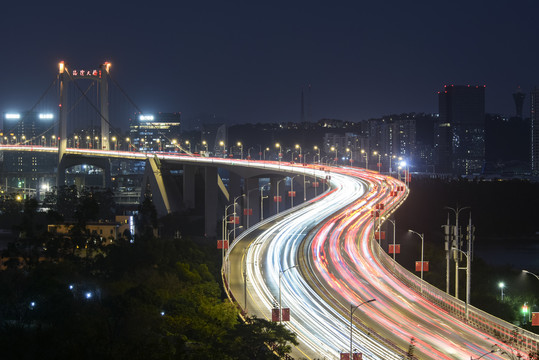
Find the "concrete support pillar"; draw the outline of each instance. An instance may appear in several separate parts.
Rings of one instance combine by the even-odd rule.
[[[244,220],[245,228],[248,228],[259,222],[260,218],[260,191],[259,178],[251,177],[253,178],[246,178],[244,184],[244,192],[246,195],[245,209],[251,209],[252,213],[251,215],[243,215]]]
[[[192,165],[183,165],[183,201],[185,208],[189,209],[193,209],[195,206],[195,181],[196,167]]]
[[[208,237],[216,237],[217,217],[217,207],[218,187],[217,183],[218,181],[218,177],[217,168],[211,167],[205,167],[205,235]]]

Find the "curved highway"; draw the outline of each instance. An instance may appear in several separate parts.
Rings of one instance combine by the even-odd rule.
[[[379,261],[380,247],[373,239],[374,226],[379,218],[372,216],[381,203],[380,217],[388,217],[406,197],[403,184],[394,179],[363,170],[331,168],[331,181],[333,190],[316,199],[272,218],[244,233],[231,247],[228,258],[231,295],[251,315],[271,320],[271,308],[278,308],[279,281],[282,306],[291,309],[290,321],[287,325],[298,337],[300,344],[293,352],[294,358],[339,359],[340,353],[350,352],[350,305],[356,306],[370,299],[377,299],[354,310],[352,347],[363,354],[363,359],[402,359],[413,341],[415,357],[419,359],[465,359],[482,356],[486,359],[506,359],[500,352],[516,353],[516,350],[487,334],[465,324],[430,302],[395,278]]]

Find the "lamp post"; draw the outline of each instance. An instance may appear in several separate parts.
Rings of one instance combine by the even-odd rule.
[[[330,151],[335,151],[335,156],[334,161],[335,159],[335,165],[337,165],[338,161],[338,153],[337,146],[332,146],[330,149]]]
[[[236,232],[235,234],[236,224],[236,214],[237,214],[236,210],[237,200],[242,197],[245,197],[245,194],[243,194],[234,198],[234,204],[233,202],[234,208],[234,221],[233,225],[235,226],[233,227],[234,233],[234,240],[236,237]]]
[[[282,153],[282,147],[280,143],[276,143],[275,146],[277,148],[279,148],[279,152],[278,156],[279,162],[279,166],[281,165]]]
[[[205,151],[207,154],[208,150],[208,146],[207,141],[203,140],[202,139],[202,144],[205,148]]]
[[[531,272],[526,270],[522,270],[522,273],[525,274],[529,274],[533,276],[537,279],[539,280],[539,276]]]
[[[280,182],[281,182],[285,179],[282,179],[278,181],[277,180],[276,191],[277,196],[276,200],[278,201],[276,201],[277,205],[277,214],[279,214],[279,186]]]
[[[353,153],[349,147],[348,149],[347,147],[346,152],[350,153],[350,157],[349,162],[350,162],[350,166],[352,166],[353,162]]]
[[[501,281],[498,285],[500,289],[501,293],[501,301],[503,301],[504,297],[504,290],[505,284],[502,282]]]
[[[374,299],[367,300],[355,306],[351,303],[350,310],[350,352],[349,359],[352,360],[353,358],[353,313],[361,306],[367,303],[373,302],[377,300],[373,298]]]
[[[304,163],[303,159],[302,150],[301,146],[298,144],[296,144],[295,147],[297,149],[299,149],[299,153],[300,163],[304,164],[302,163]]]
[[[290,178],[291,184],[291,195],[290,193],[291,201],[291,206],[293,209],[294,205],[294,199],[295,195],[294,193],[293,186],[294,178],[300,175],[296,175]]]
[[[263,191],[265,186],[270,185],[268,184],[267,184],[260,187],[260,196],[261,202],[260,206],[261,222],[264,218],[263,207],[263,200],[269,196],[263,196]]]
[[[315,145],[314,148],[314,150],[317,150],[318,158],[318,163],[320,166],[321,161],[320,154],[320,149],[319,147]],[[313,162],[314,164],[314,159]]]
[[[243,145],[242,143],[238,141],[237,144],[238,147],[240,147],[240,159],[243,159]]]
[[[113,141],[114,145],[114,149],[116,152],[117,148],[117,139],[114,135],[111,139]]]
[[[468,312],[469,307],[470,297],[470,291],[471,271],[470,267],[471,265],[471,261],[470,246],[467,253],[459,249],[455,248],[453,250],[461,253],[465,255],[466,257],[467,262],[466,271],[466,295],[465,310],[465,314],[466,320],[468,320],[469,314],[469,310]],[[458,269],[462,269],[464,268],[460,268]]]
[[[251,159],[250,151],[255,148],[251,147],[248,149],[248,153],[247,158],[248,160],[252,160]]]
[[[378,161],[377,166],[380,174],[381,172],[381,155],[378,151],[374,151],[373,154],[374,156],[378,155]]]
[[[281,278],[284,274],[287,271],[291,269],[300,266],[296,264],[296,265],[291,266],[286,269],[279,272],[279,322],[282,323],[282,313],[281,294]]]
[[[221,140],[219,143],[219,144],[222,148],[222,154],[225,159],[226,155],[226,146],[225,142]]]
[[[191,144],[189,140],[186,140],[185,143],[188,147],[188,150],[190,154],[191,152]]]
[[[423,265],[424,257],[424,235],[422,234],[420,234],[412,230],[408,230],[408,231],[417,235],[421,238],[421,283],[420,290],[422,294],[423,292]]]
[[[459,219],[459,215],[461,211],[466,209],[470,209],[470,207],[454,208],[448,207],[444,208],[454,212],[456,219],[454,235],[454,241],[453,246],[448,246],[448,249],[453,248],[460,249]],[[455,269],[455,297],[458,298],[458,287],[459,281],[458,270],[459,264],[458,257],[458,253],[454,251]],[[447,284],[449,284],[449,270],[450,254],[449,249],[446,255],[447,279],[446,277]],[[407,178],[407,173],[405,178]]]
[[[265,162],[266,158],[266,151],[268,151],[271,149],[268,147],[266,147],[263,152],[263,159]]]
[[[362,150],[361,148],[360,153],[365,155],[365,167],[368,171],[368,154],[363,148]]]
[[[130,143],[130,139],[128,136],[126,139],[127,149],[127,151],[130,151],[131,149]]]
[[[393,260],[395,260],[395,235],[396,225],[395,220],[394,220],[387,218],[383,218],[383,220],[386,220],[392,223],[393,227]]]

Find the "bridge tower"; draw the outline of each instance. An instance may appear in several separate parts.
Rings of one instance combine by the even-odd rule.
[[[58,166],[57,187],[64,185],[65,179],[65,171],[67,167],[78,163],[75,161],[66,161],[65,154],[67,146],[67,113],[68,109],[65,108],[66,88],[67,82],[82,78],[98,82],[100,85],[100,107],[101,129],[101,150],[110,150],[109,133],[109,74],[111,65],[108,61],[99,66],[99,70],[82,70],[68,69],[63,60],[59,64],[59,90],[60,94],[59,105],[59,130],[58,153]],[[104,166],[105,173],[110,177],[110,161],[106,160],[105,162],[101,161],[95,163],[104,163],[100,167]],[[105,179],[104,183],[107,184],[111,180]]]

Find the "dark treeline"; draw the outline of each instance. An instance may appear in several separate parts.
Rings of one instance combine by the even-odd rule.
[[[268,359],[276,359],[290,351],[291,344],[296,343],[295,336],[278,324],[254,318],[245,323],[240,320],[237,308],[226,299],[219,281],[220,257],[215,247],[180,236],[163,238],[153,236],[153,228],[160,222],[154,216],[149,198],[140,207],[140,235],[133,239],[126,235],[112,245],[97,244],[92,252],[79,251],[97,239],[90,234],[78,233],[79,249],[74,251],[72,242],[46,233],[37,217],[63,217],[57,206],[47,215],[36,212],[30,201],[15,203],[5,198],[6,206],[18,207],[11,218],[21,228],[28,227],[34,230],[25,234],[27,240],[5,252],[4,256],[22,256],[26,265],[21,267],[18,261],[8,262],[8,268],[0,272],[0,346],[3,359]],[[77,195],[70,213],[80,224],[88,221],[98,209],[90,204],[101,196],[86,192]],[[268,350],[269,344],[275,352]]]

